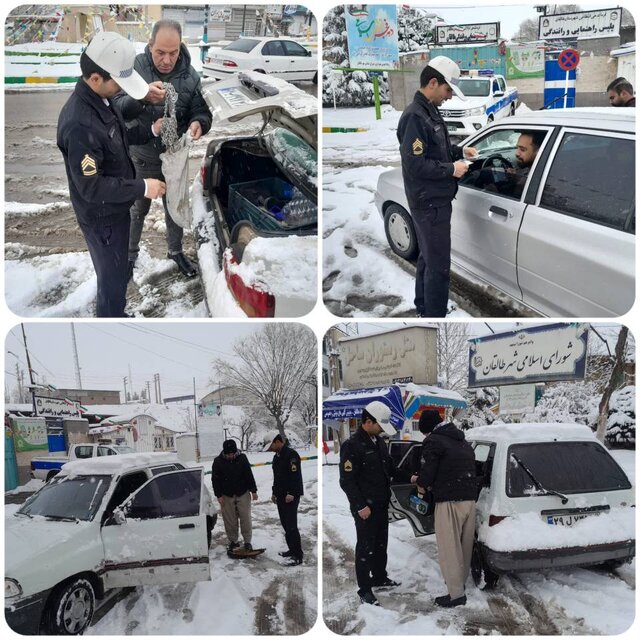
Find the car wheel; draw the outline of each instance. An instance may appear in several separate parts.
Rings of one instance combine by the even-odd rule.
[[[46,481],[47,483],[51,481],[59,472],[58,470],[53,470],[55,471],[51,471],[47,474]]]
[[[479,544],[476,539],[473,548],[471,562],[471,573],[474,583],[477,587],[481,587],[484,581],[484,589],[490,590],[496,587],[499,577],[499,575],[492,571],[488,566],[482,554]]]
[[[47,633],[53,635],[80,635],[87,629],[91,622],[95,607],[95,593],[91,582],[85,578],[76,578],[58,586],[54,591],[46,611],[47,619]]]
[[[513,116],[515,115],[516,111],[516,106],[515,102],[512,102],[510,109],[510,115]]]
[[[386,208],[384,221],[385,231],[391,249],[398,255],[406,260],[412,260],[417,257],[419,250],[414,227],[410,214],[402,207],[396,204],[392,204]]]
[[[490,114],[488,117],[487,122],[488,124],[493,122],[494,121],[494,117],[493,114]]]

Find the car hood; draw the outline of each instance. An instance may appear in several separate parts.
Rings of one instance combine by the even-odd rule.
[[[97,522],[71,522],[53,521],[37,516],[31,518],[13,515],[5,519],[5,576],[18,580],[25,596],[54,586],[61,578],[59,573],[73,571],[73,567],[83,558],[87,560],[85,569],[94,570],[99,561],[102,544]]]
[[[440,113],[453,110],[468,110],[486,105],[486,104],[489,99],[488,97],[468,97],[464,102],[458,98],[454,97],[446,101],[440,109]]]
[[[202,92],[211,110],[214,123],[235,122],[252,115],[261,114],[266,122],[286,128],[302,138],[315,149],[317,145],[317,98],[306,93],[297,87],[279,78],[255,72],[239,72],[231,78],[211,85]]]

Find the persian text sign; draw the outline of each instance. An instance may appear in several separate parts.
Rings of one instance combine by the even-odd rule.
[[[500,414],[520,414],[529,412],[534,410],[535,406],[535,395],[536,385],[532,383],[530,384],[514,385],[504,386],[500,387]]]
[[[48,445],[47,438],[46,423],[43,418],[29,418],[17,417],[12,419],[14,434],[14,444],[16,452],[23,452],[41,450],[48,450]]]
[[[539,39],[549,40],[564,39],[587,39],[611,37],[619,36],[621,20],[621,9],[613,8],[554,15],[540,16],[539,21]]]
[[[367,69],[390,70],[398,67],[399,57],[397,19],[396,5],[345,5],[345,11],[350,67],[360,69]]]
[[[544,51],[544,45],[512,45],[507,48],[507,79],[538,77],[544,77],[544,64],[545,60]]]
[[[40,416],[55,417],[59,418],[74,417],[80,417],[81,414],[77,403],[69,402],[62,399],[35,396],[36,414]]]
[[[469,24],[438,26],[436,29],[436,43],[440,45],[453,44],[482,43],[493,43],[498,42],[500,35],[500,23],[482,23],[478,24]]]
[[[469,355],[469,387],[496,386],[526,382],[541,382],[565,380],[583,379],[585,375],[588,329],[588,324],[556,324],[504,333],[476,339],[471,341]]]

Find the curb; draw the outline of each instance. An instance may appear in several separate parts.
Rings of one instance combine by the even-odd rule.
[[[11,77],[5,77],[4,80],[5,84],[9,85],[14,84],[51,84],[74,83],[78,81],[78,76],[70,77],[50,77],[38,76],[16,77]]]
[[[370,129],[366,128],[360,128],[338,127],[323,127],[322,130],[323,133],[349,133],[366,132]]]

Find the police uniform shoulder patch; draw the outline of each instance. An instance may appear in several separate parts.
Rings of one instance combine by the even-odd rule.
[[[415,155],[422,155],[424,150],[424,143],[418,138],[416,138],[412,144],[412,148],[414,156]]]
[[[344,468],[345,472],[351,472],[353,468],[352,463],[350,460],[346,460],[344,464]]]
[[[292,472],[296,472],[297,470],[297,466],[295,462],[296,461],[291,461],[291,470]]]
[[[91,176],[96,174],[97,170],[96,161],[92,157],[87,154],[86,153],[81,162],[81,168],[83,176]]]

